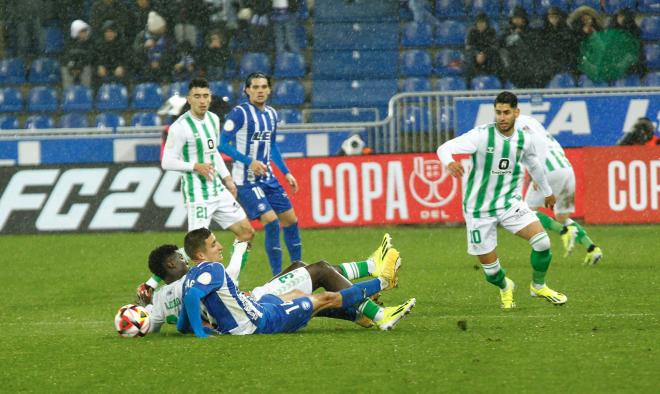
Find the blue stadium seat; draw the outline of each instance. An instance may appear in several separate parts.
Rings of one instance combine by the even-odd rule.
[[[297,80],[281,80],[275,84],[273,93],[272,102],[275,105],[300,105],[304,103],[305,99],[305,94],[303,84]]]
[[[134,87],[132,98],[132,108],[137,110],[150,109],[157,109],[162,105],[163,101],[162,89],[159,85],[155,83],[148,82],[139,84]]]
[[[55,56],[59,55],[62,51],[64,47],[64,36],[62,32],[58,27],[54,26],[51,26],[44,28],[44,54],[51,56]]]
[[[434,73],[439,76],[449,76],[460,75],[462,74],[463,54],[461,50],[448,49],[444,49],[439,51],[436,56],[435,63]]]
[[[348,22],[371,21],[395,21],[398,15],[398,1],[371,0],[367,1],[318,1],[314,2],[314,7],[315,23],[322,22]]]
[[[647,40],[656,40],[660,39],[660,16],[647,16],[642,19],[640,27],[642,31],[642,39]]]
[[[286,52],[277,56],[274,71],[274,76],[278,78],[303,78],[305,75],[305,66],[302,54],[296,53]]]
[[[573,0],[573,4],[571,9],[573,10],[581,6],[587,6],[592,8],[598,11],[600,10],[600,0]]]
[[[435,40],[436,44],[443,46],[455,46],[464,45],[466,36],[466,27],[465,23],[452,20],[442,21],[436,30],[436,35]]]
[[[533,15],[535,11],[534,6],[534,0],[503,0],[502,9],[501,14],[506,17],[510,15],[515,7],[521,7],[525,9],[529,15]]]
[[[402,53],[400,59],[400,75],[407,77],[419,76],[420,77],[426,77],[430,76],[433,68],[430,55],[427,51],[423,50],[411,49],[413,50],[407,50]]]
[[[36,114],[28,117],[25,122],[24,127],[26,129],[48,129],[56,127],[53,120],[50,116],[44,115],[36,115]]]
[[[33,61],[30,67],[28,78],[29,83],[34,84],[55,84],[60,82],[61,75],[60,66],[56,59],[48,58],[38,58]]]
[[[433,43],[433,28],[428,24],[411,22],[406,24],[403,30],[401,40],[401,45],[404,47],[430,47]]]
[[[137,112],[132,115],[131,121],[131,126],[157,126],[161,125],[161,121],[159,117],[156,113],[152,112]]]
[[[643,86],[647,86],[654,87],[660,86],[660,71],[656,71],[654,72],[649,73],[644,77],[643,82]]]
[[[518,88],[509,80],[507,80],[504,84],[504,89],[509,90],[514,90]]]
[[[464,79],[460,77],[448,76],[449,77],[444,77],[437,80],[436,85],[436,90],[441,91],[466,90],[468,90]]]
[[[127,89],[124,85],[117,83],[110,83],[106,84],[103,84],[99,89],[97,93],[95,105],[97,110],[105,111],[112,110],[124,110],[128,109],[128,96]]]
[[[443,18],[450,18],[465,17],[466,13],[463,1],[451,0],[436,0],[435,5],[435,13],[438,17]]]
[[[283,124],[293,124],[302,123],[302,114],[300,110],[296,109],[279,109],[278,113],[280,120]]]
[[[401,118],[399,127],[404,131],[423,132],[428,132],[431,128],[431,116],[429,108],[421,108],[417,106],[409,106],[404,109],[404,114],[402,120]]]
[[[1,116],[0,117],[0,129],[4,130],[13,129],[18,129],[19,127],[19,123],[17,118],[13,116],[5,115]]]
[[[603,87],[608,87],[608,83],[604,81],[599,81],[597,82],[592,80],[586,75],[582,74],[578,79],[578,81],[577,86],[580,87],[584,88]]]
[[[564,0],[539,0],[536,4],[536,15],[545,15],[551,7],[557,7],[566,12],[568,11],[568,2]]]
[[[72,85],[65,89],[63,93],[63,97],[61,106],[61,110],[65,112],[86,112],[92,110],[92,93],[90,89],[82,85]]]
[[[170,84],[169,91],[169,96],[172,96],[176,94],[182,96],[186,96],[188,93],[188,89],[189,81],[175,81]]]
[[[647,67],[651,70],[655,70],[660,69],[660,44],[644,44],[644,50]]]
[[[227,97],[229,102],[233,103],[235,99],[235,95],[234,90],[231,83],[223,81],[210,81],[209,84],[212,94],[218,96],[223,97]]]
[[[605,11],[610,14],[612,14],[619,10],[619,9],[628,8],[632,10],[636,10],[637,6],[637,0],[607,0],[605,6]]]
[[[573,78],[570,74],[566,73],[562,73],[555,75],[547,85],[546,88],[552,88],[556,89],[565,88],[573,88],[576,86]]]
[[[342,107],[371,107],[386,106],[390,98],[397,93],[397,79],[385,80],[366,80],[344,81],[314,81],[312,96],[312,104],[315,108]]]
[[[432,89],[430,80],[426,78],[421,78],[411,77],[413,78],[408,78],[403,81],[401,91],[404,92],[414,92],[431,91]]]
[[[30,112],[54,112],[58,110],[58,102],[57,93],[54,88],[43,87],[35,87],[30,90],[28,94],[27,110]]]
[[[316,23],[314,27],[314,51],[342,50],[398,50],[399,44],[399,27],[398,23],[344,23],[320,24]]]
[[[370,79],[397,78],[397,71],[398,51],[390,51],[386,50],[376,51],[355,51],[327,51],[315,52],[312,63],[312,73],[315,79],[343,79],[347,80],[362,79]]]
[[[471,15],[474,17],[480,13],[484,13],[492,19],[496,19],[499,17],[500,13],[499,1],[487,0],[472,0],[472,4]]]
[[[641,86],[641,81],[639,76],[635,74],[631,74],[624,77],[615,81],[614,80],[613,86],[618,87],[637,87]]]
[[[112,112],[105,112],[97,115],[95,119],[95,126],[98,128],[113,128],[125,126],[125,122],[124,118],[120,115],[116,113]]]
[[[641,13],[656,13],[656,14],[660,13],[660,3],[656,0],[639,0],[638,5],[638,11]]]
[[[271,74],[271,68],[270,61],[268,57],[265,53],[255,52],[249,52],[244,54],[241,60],[240,65],[240,74],[241,78],[245,78],[250,74],[254,72],[259,72],[267,74]]]
[[[59,124],[59,128],[85,128],[89,126],[86,114],[78,113],[67,113],[60,117]]]
[[[18,58],[9,58],[0,60],[0,85],[15,84],[23,84],[25,81],[25,65],[22,59]]]
[[[8,87],[0,88],[0,113],[19,112],[23,110],[23,99],[21,94],[19,90],[14,88]]]
[[[486,90],[501,89],[501,82],[496,76],[492,75],[482,75],[476,77],[472,79],[471,84],[471,90]]]
[[[310,116],[310,122],[315,123],[334,123],[357,122],[369,122],[379,120],[381,119],[378,108],[365,108],[351,107],[353,108],[329,109],[312,109]],[[381,113],[385,114],[387,110],[383,109]]]

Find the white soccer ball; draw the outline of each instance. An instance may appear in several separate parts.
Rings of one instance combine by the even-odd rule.
[[[141,337],[145,335],[149,332],[150,324],[150,316],[148,311],[144,307],[132,304],[128,304],[121,307],[115,316],[115,327],[120,336],[127,337]]]

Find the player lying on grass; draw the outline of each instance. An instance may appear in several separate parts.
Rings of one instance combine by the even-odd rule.
[[[347,270],[353,272],[352,276],[381,276],[380,287],[386,289],[396,286],[396,271],[400,263],[399,254],[395,249],[391,249],[390,236],[386,234],[379,248],[365,261],[343,264],[341,268],[329,265],[326,261],[308,265],[297,263],[264,285],[253,289],[251,297],[257,301],[268,300],[268,296],[282,296],[293,291],[308,295],[318,288],[334,291],[350,288],[353,284],[339,273]],[[182,305],[182,287],[183,277],[188,269],[182,256],[177,253],[175,245],[166,245],[153,251],[150,257],[150,268],[154,271],[160,271],[167,284],[156,291],[151,308],[152,316],[152,331],[158,331],[164,322],[174,323]],[[390,329],[411,310],[415,303],[414,298],[397,307],[382,308],[369,299],[365,299],[355,308],[325,310],[317,315],[355,321],[359,324],[366,327],[373,325],[372,320],[382,330]],[[205,260],[213,260],[222,261],[222,248],[211,232],[202,228],[186,235],[186,249],[195,256],[195,262],[199,263]],[[229,276],[235,284],[239,280]],[[392,280],[383,279],[392,276]],[[200,248],[201,252],[193,252]]]

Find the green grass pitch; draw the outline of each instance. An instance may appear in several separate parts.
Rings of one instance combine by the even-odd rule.
[[[528,244],[504,231],[499,234],[499,255],[504,266],[518,286],[516,293],[517,311],[501,312],[496,288],[486,282],[475,258],[465,254],[465,228],[396,226],[392,227],[302,231],[305,258],[309,263],[322,258],[334,263],[366,257],[378,244],[384,231],[390,232],[403,260],[399,288],[383,294],[382,300],[389,306],[415,296],[418,302],[412,313],[390,332],[363,329],[348,322],[318,318],[298,334],[238,337],[225,336],[202,340],[177,334],[173,326],[166,327],[163,333],[138,339],[119,338],[113,327],[113,317],[119,306],[132,302],[135,287],[147,278],[146,255],[159,243],[181,243],[183,233],[0,236],[2,260],[2,290],[0,356],[0,385],[2,392],[202,392],[378,392],[632,392],[656,392],[660,386],[660,318],[659,241],[660,225],[640,226],[588,226],[591,237],[603,247],[605,257],[598,267],[582,267],[584,248],[577,246],[574,255],[563,259],[559,236],[552,235],[554,257],[547,284],[569,295],[568,305],[559,308],[529,296],[526,290],[531,276]],[[248,289],[269,279],[263,247],[263,233],[258,233],[248,266],[242,275],[241,288]],[[231,240],[229,233],[217,231],[218,238],[227,246]]]

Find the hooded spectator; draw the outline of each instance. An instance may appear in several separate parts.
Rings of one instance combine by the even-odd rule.
[[[566,15],[559,7],[551,7],[544,17],[544,22],[541,34],[544,40],[545,58],[547,62],[548,81],[556,74],[565,72],[574,73],[576,69],[576,64],[577,48],[574,36],[566,22]]]
[[[641,48],[642,47],[641,34],[641,30],[635,21],[635,14],[630,8],[624,8],[617,11],[611,19],[610,26],[611,28],[623,30],[629,33],[638,41],[640,48],[638,61],[628,69],[628,74],[637,74],[641,76],[645,75],[648,72],[644,52]]]
[[[127,46],[115,22],[111,20],[106,20],[102,26],[101,31],[101,36],[95,45],[95,67],[96,85],[106,82],[117,81],[125,82],[128,68],[128,61],[126,57],[127,50]]]
[[[91,88],[93,55],[94,47],[91,38],[91,27],[87,23],[79,19],[72,22],[70,28],[70,39],[67,44],[63,57],[62,78],[62,83],[64,88],[74,84],[82,84]]]
[[[485,74],[492,74],[502,78],[501,62],[498,50],[497,35],[496,31],[491,27],[489,19],[486,14],[482,13],[476,17],[474,26],[469,30],[466,41],[466,48],[465,74],[467,85],[476,75]]]
[[[530,28],[528,15],[525,9],[521,7],[515,7],[512,11],[509,21],[509,26],[501,40],[501,53],[508,79],[518,88],[540,88],[545,87],[545,78],[539,76],[538,70],[545,68],[546,59],[537,55],[542,46],[539,32]]]

